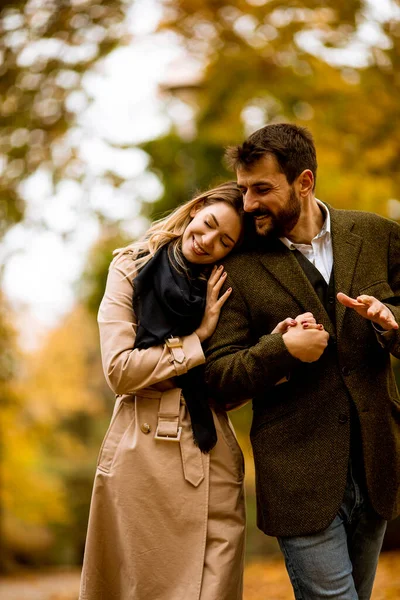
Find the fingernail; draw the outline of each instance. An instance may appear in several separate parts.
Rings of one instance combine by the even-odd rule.
[[[323,329],[323,325],[319,324],[318,327],[319,329]]]
[[[223,269],[223,265],[220,265],[218,268],[219,270]]]
[[[303,324],[303,328],[308,328],[308,326],[309,326],[307,322],[306,322],[301,323]]]
[[[230,286],[227,291],[230,291],[228,292],[232,291],[232,289]]]
[[[225,271],[222,275],[222,277],[225,277],[227,274]]]

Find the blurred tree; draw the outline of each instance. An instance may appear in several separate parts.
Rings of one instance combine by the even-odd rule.
[[[6,400],[1,414],[2,428],[2,518],[4,562],[3,568],[10,569],[15,564],[79,564],[83,550],[95,464],[101,440],[107,428],[112,408],[112,395],[108,389],[102,373],[96,322],[83,307],[77,306],[56,329],[51,332],[39,350],[19,359],[19,372],[14,372],[12,380],[8,378]]]
[[[109,225],[110,226],[104,227],[101,235],[89,252],[85,267],[81,276],[77,284],[77,289],[78,297],[89,313],[92,319],[96,318],[98,309],[105,289],[109,266],[113,257],[113,251],[129,244],[133,241],[127,238],[118,227]]]
[[[392,3],[391,10],[377,14],[370,0],[340,0],[328,6],[325,0],[286,1],[278,0],[241,0],[233,4],[227,0],[164,0],[165,16],[162,27],[175,31],[190,57],[200,65],[198,80],[164,88],[169,101],[190,105],[195,117],[192,131],[179,132],[179,121],[170,134],[143,146],[151,156],[150,168],[161,177],[165,190],[163,198],[154,205],[154,215],[186,198],[196,189],[223,178],[233,178],[222,166],[223,147],[241,141],[250,132],[267,123],[285,120],[308,126],[315,136],[319,159],[318,194],[325,200],[337,206],[369,210],[400,218],[400,172],[397,167],[400,150],[400,107],[397,99],[400,93],[400,13]]]
[[[17,344],[16,333],[12,324],[12,312],[3,296],[0,296],[0,390],[1,405],[0,418],[1,479],[0,494],[1,516],[1,554],[0,571],[11,569],[16,562],[24,561],[27,552],[37,556],[49,546],[50,536],[46,528],[46,522],[64,520],[68,518],[62,487],[57,477],[43,467],[44,454],[41,445],[39,431],[33,424],[25,408],[26,398],[15,382],[21,377],[23,360]]]
[[[39,168],[51,165],[51,172],[54,182],[64,176],[79,180],[83,173],[72,138],[74,122],[89,100],[81,84],[83,74],[114,48],[127,40],[123,23],[128,5],[132,4],[131,0],[15,0],[1,3],[0,22],[0,112],[2,127],[0,134],[0,171],[3,171],[0,189],[0,236],[14,223],[19,221],[24,215],[24,204],[21,192],[21,182]]]

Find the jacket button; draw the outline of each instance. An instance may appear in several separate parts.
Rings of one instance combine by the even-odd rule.
[[[351,372],[350,368],[346,367],[343,367],[342,370],[341,369],[343,375],[346,376],[350,375]]]
[[[147,434],[151,432],[151,427],[149,423],[143,423],[140,427],[141,431],[145,434]]]
[[[331,295],[328,299],[328,303],[330,304],[334,304],[335,300],[336,299],[332,296]]]
[[[347,423],[348,419],[348,415],[344,413],[340,413],[342,414],[339,414],[338,420],[340,424],[344,424]]]

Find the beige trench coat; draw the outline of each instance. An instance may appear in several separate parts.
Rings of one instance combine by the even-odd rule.
[[[243,457],[226,414],[213,412],[218,438],[217,444],[209,454],[202,454],[193,442],[189,415],[180,389],[174,386],[172,378],[205,361],[203,350],[196,334],[180,338],[175,348],[162,345],[143,350],[133,349],[136,325],[132,307],[132,279],[134,275],[132,254],[128,252],[118,257],[111,265],[105,293],[98,313],[103,366],[107,381],[117,396],[114,412],[99,455],[91,505],[81,585],[80,600],[241,600],[244,549],[245,513],[243,483]]]

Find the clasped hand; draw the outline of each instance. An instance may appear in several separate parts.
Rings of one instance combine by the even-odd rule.
[[[329,338],[329,334],[324,329],[322,324],[317,323],[312,313],[308,312],[297,316],[295,319],[288,318],[278,324],[271,333],[281,333],[284,342],[290,354],[303,362],[314,362],[319,359],[327,346]]]

